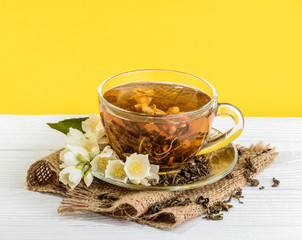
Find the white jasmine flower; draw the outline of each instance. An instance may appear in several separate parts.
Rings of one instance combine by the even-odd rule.
[[[150,164],[150,170],[149,175],[151,176],[148,176],[140,181],[141,182],[135,181],[135,184],[140,184],[146,186],[150,186],[149,180],[155,180],[156,185],[159,181],[159,176],[158,174],[159,170],[159,166],[157,165]],[[133,181],[132,183],[134,183]]]
[[[93,158],[99,154],[100,153],[100,149],[97,141],[95,138],[89,138],[91,139],[87,139],[82,142],[82,147],[84,147],[88,152],[92,158]]]
[[[98,143],[95,137],[86,138],[84,134],[80,131],[76,129],[70,128],[67,137],[66,143],[69,145],[80,146],[84,148],[90,155],[93,158],[100,153],[100,151]]]
[[[114,159],[118,159],[118,155],[116,153],[111,147],[110,145],[106,146],[102,151],[102,153],[109,154],[113,156],[114,157],[116,158]]]
[[[105,171],[105,176],[106,178],[110,178],[117,181],[126,183],[128,178],[125,172],[124,167],[125,163],[120,160],[110,160]]]
[[[151,175],[146,178],[149,180],[155,180],[156,183],[160,182],[159,181],[159,177],[158,173],[159,171],[159,165],[150,164],[150,171],[149,174]]]
[[[61,152],[60,155],[60,160],[64,162],[59,166],[62,168],[70,167],[71,166],[75,166],[79,164],[80,163],[89,163],[90,159],[89,152],[88,154],[87,150],[79,146],[68,145],[67,143],[66,149]]]
[[[97,141],[106,135],[106,132],[102,122],[99,115],[93,113],[89,115],[89,118],[82,122],[82,129],[84,130],[85,134],[85,136],[91,138],[89,137],[95,136]]]
[[[73,145],[81,145],[82,141],[86,139],[86,138],[82,132],[78,130],[73,128],[69,128],[69,132],[67,134],[66,144]]]
[[[81,180],[82,176],[82,169],[74,166],[70,166],[62,170],[59,174],[59,181],[66,185],[68,184],[73,190],[77,185],[78,185]]]
[[[110,160],[117,160],[118,158],[116,154],[111,148],[111,146],[106,146],[100,154],[98,155],[90,162],[92,169],[93,172],[100,174],[104,176],[105,174],[105,170]]]
[[[93,175],[91,171],[91,169],[89,169],[84,175],[84,181],[87,187],[89,187],[91,184],[93,180]]]
[[[141,181],[142,180],[149,176],[150,176],[150,164],[148,159],[148,155],[134,153],[127,157],[125,165],[125,172],[129,178],[130,181],[134,184],[139,184]]]
[[[60,152],[59,156],[61,161],[64,161],[64,155],[71,150],[68,149],[66,148]]]

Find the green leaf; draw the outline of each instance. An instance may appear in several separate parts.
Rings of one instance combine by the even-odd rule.
[[[89,118],[87,117],[83,118],[77,118],[67,119],[60,121],[56,123],[47,123],[48,126],[65,134],[67,134],[69,131],[70,126],[72,128],[77,129],[84,133],[83,129],[82,128],[82,122]]]

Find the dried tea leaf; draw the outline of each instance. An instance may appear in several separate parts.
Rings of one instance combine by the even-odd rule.
[[[257,172],[257,169],[256,169],[251,161],[252,160],[248,158],[244,160],[246,161],[245,166],[245,167],[252,172],[255,173]]]
[[[199,196],[196,200],[197,205],[198,204],[200,204],[204,207],[202,208],[208,208],[209,198],[204,198],[203,196]]]
[[[228,179],[233,179],[234,175],[233,173],[229,173],[226,177]]]
[[[204,217],[203,218],[203,219],[210,220],[222,220],[223,218],[223,214],[219,214],[215,215],[211,214],[209,214]]]
[[[263,153],[261,154],[266,153],[272,150],[273,149],[268,148],[270,149],[263,150],[262,152]]]
[[[242,196],[242,189],[240,188],[238,188],[235,194],[230,195],[229,199],[226,201],[227,203],[231,202],[232,197],[233,198],[236,198],[240,204],[244,204],[243,203],[240,199],[240,198],[244,198],[244,196]]]
[[[100,195],[99,194],[98,199],[102,201],[103,200],[107,200],[116,201],[120,198],[118,196],[112,193],[104,193]]]
[[[228,202],[225,201],[221,201],[223,202],[219,202],[215,204],[220,206],[222,210],[220,211],[227,211],[234,206],[226,203]]]
[[[247,182],[249,182],[251,186],[258,186],[259,185],[259,181],[256,179],[251,179]]]
[[[177,205],[180,206],[185,206],[190,204],[191,203],[193,202],[189,199],[191,198],[187,198],[182,202]]]
[[[262,186],[258,188],[260,189],[261,190],[262,190],[266,187]]]
[[[174,198],[173,198],[167,201],[163,204],[165,208],[166,207],[182,206],[185,206],[191,203],[191,200],[188,198],[186,198],[186,199],[182,201],[180,198],[176,197]]]
[[[149,207],[151,213],[154,214],[160,212],[162,209],[163,208],[161,203],[156,203]]]
[[[197,181],[210,175],[211,165],[211,163],[209,159],[205,158],[204,154],[203,156],[199,155],[192,158],[194,162],[183,167],[180,172],[177,173],[160,175],[160,179],[158,185],[162,185],[166,186],[173,185],[182,185]]]
[[[250,180],[251,174],[249,170],[245,170],[243,173],[243,175],[248,182],[249,178]]]
[[[274,177],[273,180],[274,183],[273,183],[272,187],[278,187],[280,183],[281,182]]]
[[[180,199],[176,197],[177,198],[173,198],[169,200],[164,203],[164,207],[170,207],[177,206],[177,203],[178,205],[181,201],[181,199]]]
[[[98,198],[101,202],[99,206],[99,207],[104,208],[108,208],[112,206],[113,202],[118,200],[120,198],[116,195],[111,193],[104,193],[100,195],[99,194]]]
[[[222,212],[222,208],[221,207],[217,205],[213,205],[213,206],[208,207],[207,212],[209,215],[212,214],[218,214],[221,210]]]
[[[241,149],[238,150],[238,154],[240,157],[243,153],[243,150]]]

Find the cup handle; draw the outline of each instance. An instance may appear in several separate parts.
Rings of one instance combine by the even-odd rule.
[[[216,150],[225,146],[230,143],[234,140],[239,137],[243,130],[244,126],[244,118],[241,112],[238,108],[231,104],[225,103],[218,103],[218,105],[217,116],[226,115],[232,117],[234,121],[234,127],[230,129],[224,133],[218,136],[213,137],[207,141],[207,145],[199,151],[198,155],[205,154]]]

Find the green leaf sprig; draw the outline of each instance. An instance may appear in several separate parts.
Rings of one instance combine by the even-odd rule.
[[[83,117],[85,118],[77,118],[67,119],[60,121],[56,123],[47,123],[48,126],[65,134],[67,134],[69,131],[69,127],[79,130],[84,133],[83,129],[82,128],[82,122],[89,118],[87,117]]]

